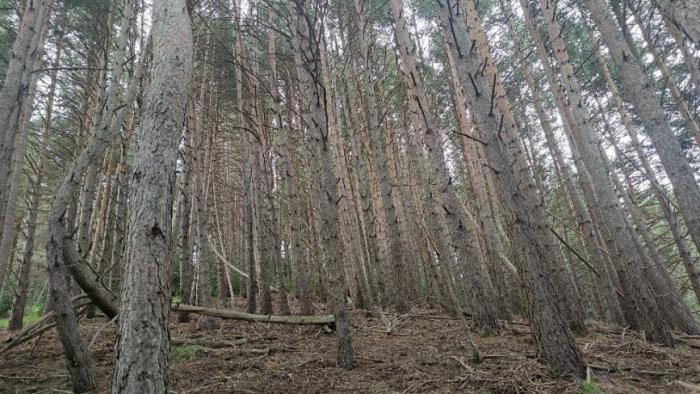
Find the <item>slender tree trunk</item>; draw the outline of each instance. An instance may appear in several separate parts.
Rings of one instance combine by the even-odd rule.
[[[589,115],[565,45],[561,35],[561,29],[554,15],[553,5],[541,0],[541,6],[547,29],[562,76],[562,86],[555,80],[553,74],[549,73],[550,85],[561,102],[560,109],[570,116],[567,130],[571,132],[570,143],[584,191],[590,206],[600,211],[596,216],[601,220],[601,227],[608,249],[612,254],[611,258],[616,268],[625,295],[622,305],[626,320],[636,329],[644,330],[652,341],[670,344],[672,340],[667,324],[663,320],[658,307],[642,275],[641,257],[635,247],[636,235],[626,224],[625,216],[619,203],[597,147],[601,135],[590,125]],[[525,2],[521,1],[529,31],[534,32],[531,10]],[[542,46],[538,47],[544,63],[549,62]]]
[[[654,64],[660,73],[661,77],[672,96],[678,110],[685,120],[688,131],[694,138],[698,147],[700,147],[700,127],[692,113],[690,112],[689,107],[678,86],[672,78],[666,65],[656,49],[652,40],[649,29],[647,29],[641,19],[639,12],[635,7],[631,0],[626,0],[626,2],[632,12],[634,19],[642,34],[648,51],[652,58]]]
[[[653,144],[673,187],[679,207],[695,245],[700,249],[700,188],[681,146],[669,124],[666,115],[650,89],[650,82],[637,60],[631,53],[619,29],[613,20],[613,15],[603,0],[586,0],[585,4],[599,29],[602,38],[610,50],[611,57],[620,72],[622,91],[622,97],[633,104],[636,112]],[[688,5],[687,15],[700,10],[700,4]],[[698,35],[695,39],[696,44],[700,39],[700,30],[698,30]],[[696,28],[700,29],[699,21]]]
[[[16,233],[17,203],[20,192],[21,180],[28,134],[28,127],[32,110],[37,81],[40,75],[34,70],[39,69],[42,62],[43,50],[54,0],[35,0],[26,3],[14,43],[11,50],[12,56],[7,66],[6,78],[0,93],[0,229],[0,290],[2,290]]]
[[[298,195],[299,181],[297,176],[298,170],[296,164],[296,147],[300,142],[295,136],[299,134],[294,128],[292,103],[293,95],[292,89],[288,87],[286,94],[289,131],[282,134],[286,144],[285,159],[286,168],[284,170],[288,207],[287,209],[290,235],[291,239],[287,255],[291,263],[294,281],[301,309],[300,315],[309,315],[313,313],[313,307],[311,303],[308,282],[308,264],[301,237],[302,232],[301,221],[300,199]],[[285,137],[288,133],[290,137],[288,142]]]
[[[340,219],[337,205],[338,201],[337,180],[332,168],[332,159],[327,116],[326,88],[317,74],[310,70],[319,70],[320,60],[317,56],[320,50],[320,43],[316,40],[315,25],[307,19],[310,15],[307,11],[305,1],[300,1],[296,3],[297,21],[295,25],[302,63],[296,65],[299,79],[305,92],[303,114],[311,135],[312,150],[316,157],[313,164],[314,179],[319,183],[315,189],[315,196],[323,214],[321,218],[322,239],[326,252],[325,266],[330,284],[331,302],[336,321],[336,331],[338,338],[338,365],[345,369],[352,369],[353,357],[349,324],[347,316],[342,264],[343,244],[340,239]]]
[[[44,174],[44,165],[47,153],[50,129],[52,119],[54,98],[56,89],[58,69],[62,48],[60,40],[51,66],[54,70],[51,74],[51,80],[47,96],[46,110],[42,132],[38,149],[35,171],[35,177],[32,181],[28,215],[19,276],[12,307],[11,317],[8,326],[8,330],[18,330],[22,328],[29,287],[37,224],[38,213],[41,200],[41,186]]]
[[[553,160],[555,168],[560,176],[572,206],[578,229],[584,234],[583,239],[590,258],[600,277],[601,291],[601,298],[604,303],[605,320],[617,323],[624,323],[624,318],[616,292],[614,277],[615,273],[611,271],[597,237],[597,233],[592,219],[586,210],[574,182],[572,174],[564,161],[564,157],[559,147],[549,118],[545,110],[544,105],[534,78],[528,67],[523,67],[522,71],[542,128],[544,132],[546,144]],[[517,41],[511,20],[507,20],[507,25],[511,37],[516,40],[515,53],[518,58],[523,58],[523,54]],[[502,10],[507,9],[501,4]]]
[[[273,236],[275,248],[275,268],[281,315],[290,315],[287,293],[285,269],[284,268],[288,260],[282,258],[281,226],[279,222],[280,215],[279,202],[275,210],[274,197],[271,189],[268,196],[270,208],[270,217],[271,226],[274,226]],[[267,52],[270,70],[270,92],[271,96],[270,117],[279,139],[286,142],[287,137],[283,131],[282,116],[280,109],[280,101],[278,89],[278,82],[276,50],[276,38],[274,29],[268,28],[268,45]],[[287,167],[284,162],[286,154],[285,150],[287,146],[282,146],[283,156],[281,168],[285,172]],[[275,20],[273,19],[274,13],[270,13],[268,23],[272,27]],[[271,182],[274,183],[274,178],[271,173]],[[270,163],[270,170],[272,170],[272,163]]]
[[[179,273],[180,275],[179,292],[181,302],[185,304],[192,304],[192,259],[193,255],[192,226],[192,213],[193,209],[192,196],[193,189],[191,181],[193,177],[193,155],[198,153],[193,152],[193,141],[196,131],[196,103],[194,91],[191,90],[189,94],[181,154],[183,162],[182,179],[182,184],[180,190],[180,195],[178,213],[179,220],[180,268]],[[178,322],[186,322],[190,321],[190,315],[186,312],[178,312]]]

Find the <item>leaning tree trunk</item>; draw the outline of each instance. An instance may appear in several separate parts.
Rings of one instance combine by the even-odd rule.
[[[41,200],[41,186],[44,174],[44,164],[46,159],[53,109],[54,97],[56,89],[58,70],[62,48],[59,42],[52,65],[51,82],[49,88],[43,127],[37,154],[38,158],[35,167],[35,177],[32,183],[27,226],[17,287],[12,306],[12,312],[10,321],[8,325],[8,330],[18,330],[22,328],[28,292],[37,224],[38,213]]]
[[[578,228],[583,234],[584,243],[591,257],[592,263],[600,277],[601,295],[604,305],[604,313],[607,321],[619,323],[624,323],[624,318],[618,297],[615,291],[614,273],[610,268],[598,239],[597,234],[591,215],[587,212],[573,179],[573,175],[564,161],[564,156],[556,140],[551,122],[545,110],[543,101],[541,97],[533,75],[528,67],[523,67],[523,75],[544,134],[547,147],[550,152],[555,168],[557,168],[564,187],[569,196]],[[516,41],[516,35],[511,20],[507,20],[507,25],[511,37]],[[519,43],[515,42],[515,53],[518,58],[524,57]],[[506,11],[505,5],[501,2],[502,11]]]
[[[614,22],[612,14],[604,0],[586,0],[585,3],[601,34],[602,39],[610,50],[611,57],[619,71],[622,89],[622,98],[634,104],[634,109],[652,142],[673,187],[677,202],[690,234],[697,248],[700,248],[700,186],[680,144],[669,124],[667,117],[650,88],[651,84],[636,58],[632,54],[620,30]],[[693,25],[698,35],[695,39],[696,44],[700,44],[700,20],[697,19],[700,12],[700,3],[688,4],[687,14],[695,13],[696,20]]]
[[[581,184],[589,204],[596,213],[596,217],[601,220],[601,229],[619,277],[625,296],[621,300],[624,314],[627,322],[637,329],[643,329],[652,340],[668,344],[672,342],[667,324],[663,321],[658,307],[642,274],[641,259],[635,247],[636,235],[626,224],[625,215],[619,203],[597,147],[601,135],[592,127],[579,84],[569,58],[566,46],[561,36],[561,28],[554,16],[554,6],[544,0],[540,0],[542,10],[548,33],[554,47],[554,53],[561,70],[562,80],[560,85],[552,72],[548,72],[548,80],[556,96],[564,116],[566,111],[570,111],[570,123],[565,130],[570,131],[569,142],[574,154]],[[533,33],[532,10],[525,0],[520,1],[526,17],[528,28]],[[550,61],[541,44],[538,48],[544,64]]]
[[[143,52],[128,88],[124,95],[124,102],[129,105],[118,105],[118,94],[110,95],[113,99],[107,102],[102,119],[85,149],[79,155],[65,174],[56,191],[49,217],[46,243],[51,301],[52,308],[55,313],[56,327],[63,346],[68,365],[74,391],[81,392],[93,390],[95,385],[95,377],[90,353],[81,340],[78,331],[76,318],[69,297],[69,286],[67,274],[69,269],[77,283],[84,289],[92,284],[85,278],[94,279],[95,275],[76,252],[69,230],[70,222],[72,218],[69,214],[83,174],[87,169],[101,161],[110,144],[118,135],[131,104],[134,100],[143,71],[146,55],[150,49],[150,43]],[[128,2],[112,68],[116,80],[122,73],[125,60],[124,53],[128,40],[132,7]],[[99,308],[104,300],[112,300],[111,296],[100,294],[105,297],[92,299]],[[117,83],[112,89],[121,89]],[[90,295],[92,288],[85,291]]]
[[[495,173],[494,179],[501,195],[502,206],[507,210],[509,238],[513,244],[518,269],[524,285],[531,325],[539,357],[562,374],[582,375],[583,363],[572,333],[562,311],[558,288],[549,274],[561,254],[553,253],[558,246],[550,233],[546,212],[534,188],[534,182],[525,162],[519,140],[517,127],[511,115],[492,105],[494,86],[485,80],[477,54],[469,49],[473,42],[466,25],[465,16],[455,1],[438,2],[443,31],[458,64],[461,85],[477,125],[487,139],[484,149],[488,163]]]
[[[178,145],[182,130],[188,95],[188,86],[192,72],[192,30],[184,0],[164,0],[153,4],[153,54],[151,79],[144,98],[144,110],[137,136],[138,146],[133,165],[129,204],[129,228],[116,349],[116,361],[111,388],[112,393],[166,393],[168,386],[169,331],[168,326],[170,293],[169,284],[172,242],[171,236],[172,200],[175,187],[175,174]]]
[[[485,334],[493,334],[499,331],[498,315],[495,306],[495,295],[489,278],[485,271],[482,254],[477,248],[476,238],[473,229],[467,219],[468,214],[459,203],[453,183],[446,165],[441,140],[430,113],[424,91],[420,85],[407,28],[402,4],[400,0],[392,0],[390,3],[397,46],[401,63],[400,71],[411,95],[412,109],[415,129],[424,131],[423,140],[426,145],[429,171],[433,181],[437,183],[435,188],[438,194],[436,200],[440,205],[434,207],[434,214],[446,223],[448,239],[458,260],[469,265],[465,279],[470,306],[478,328]],[[451,264],[451,253],[445,253],[441,257],[446,264]]]
[[[700,47],[700,3],[694,0],[652,0],[659,8],[664,16],[668,18],[676,27],[694,43],[696,47]]]
[[[12,56],[8,63],[6,77],[0,95],[0,291],[3,287],[5,276],[8,271],[8,263],[13,247],[16,231],[16,208],[19,195],[30,119],[36,86],[40,73],[36,72],[42,61],[44,42],[47,34],[49,22],[54,0],[27,1],[11,52]]]

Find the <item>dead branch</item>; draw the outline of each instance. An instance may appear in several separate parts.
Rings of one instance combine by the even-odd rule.
[[[256,322],[279,324],[306,325],[333,325],[335,322],[335,317],[332,315],[302,316],[296,315],[292,316],[260,315],[247,313],[230,310],[207,308],[189,305],[180,304],[171,306],[171,311],[186,312],[227,319],[240,320]]]

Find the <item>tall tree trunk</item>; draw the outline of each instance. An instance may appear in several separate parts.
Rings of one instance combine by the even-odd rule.
[[[300,305],[300,315],[309,315],[313,313],[308,282],[308,263],[301,237],[302,230],[301,225],[301,203],[298,194],[299,182],[295,147],[300,143],[296,136],[300,134],[294,127],[294,123],[292,119],[294,111],[293,104],[293,90],[288,86],[286,93],[288,122],[289,130],[282,134],[286,147],[284,158],[286,166],[284,170],[288,207],[287,211],[291,238],[287,255],[292,267],[294,281]],[[289,141],[285,138],[290,135]]]
[[[193,143],[197,122],[195,89],[191,89],[188,99],[187,109],[181,154],[183,163],[182,178],[178,211],[179,224],[180,268],[179,294],[182,304],[192,304],[192,268],[193,246],[192,213],[193,209],[192,196],[193,191],[192,180],[194,175],[193,168],[193,156],[199,152],[193,152]],[[190,315],[186,312],[178,312],[178,322],[190,322]]]
[[[44,165],[46,158],[53,112],[53,105],[57,82],[57,77],[63,43],[59,41],[54,59],[51,66],[54,70],[51,74],[51,79],[47,96],[46,111],[37,154],[37,160],[35,168],[35,177],[32,181],[30,194],[29,210],[26,227],[26,234],[23,247],[21,263],[17,287],[12,305],[12,312],[8,326],[8,330],[18,330],[22,328],[30,281],[38,214],[41,198],[41,186],[44,174]]]
[[[456,257],[459,261],[470,265],[465,278],[469,301],[476,325],[485,334],[497,333],[499,329],[494,293],[489,277],[485,273],[483,259],[476,247],[476,238],[467,217],[467,213],[459,203],[445,160],[442,143],[433,122],[423,89],[418,83],[419,78],[417,73],[401,0],[390,0],[395,36],[401,62],[400,69],[411,96],[409,103],[414,113],[414,129],[424,131],[423,140],[426,145],[430,176],[436,183],[438,205],[433,204],[434,214],[447,224],[447,236]],[[447,264],[451,264],[451,253],[446,253],[442,257]]]
[[[523,67],[522,72],[545,137],[546,145],[551,154],[554,165],[562,181],[572,206],[578,228],[584,235],[583,240],[593,264],[600,276],[600,280],[606,320],[620,324],[624,323],[624,318],[615,287],[614,273],[610,269],[597,236],[597,232],[590,214],[585,208],[568,166],[564,161],[564,156],[557,142],[551,122],[545,110],[544,105],[534,78],[528,67]],[[514,46],[516,55],[519,59],[524,57],[511,21],[509,18],[507,25],[510,35],[516,42]],[[506,12],[506,8],[501,1],[501,8]]]
[[[635,21],[641,32],[645,42],[647,50],[651,56],[654,64],[660,73],[665,85],[671,94],[676,105],[677,109],[685,120],[687,129],[696,141],[696,145],[700,148],[700,126],[691,112],[690,113],[689,107],[678,86],[671,76],[668,68],[659,54],[653,43],[649,30],[644,24],[638,11],[635,7],[631,0],[626,0],[626,2],[632,12]]]
[[[11,52],[12,56],[7,66],[6,77],[0,95],[0,232],[0,290],[2,290],[7,272],[16,232],[16,208],[20,189],[30,118],[33,107],[37,81],[41,74],[35,71],[41,67],[44,43],[46,36],[54,0],[27,1]]]
[[[379,116],[375,91],[376,78],[372,75],[370,54],[367,36],[371,28],[368,24],[362,4],[359,0],[354,0],[355,12],[357,16],[357,25],[360,50],[362,55],[362,76],[365,80],[366,94],[366,101],[369,121],[368,125],[371,145],[372,161],[373,162],[381,198],[376,200],[377,210],[382,217],[378,224],[381,228],[378,241],[381,249],[380,264],[385,264],[391,268],[390,284],[387,288],[387,299],[399,312],[404,313],[408,310],[405,272],[410,266],[406,255],[407,249],[401,242],[402,232],[400,228],[393,196],[395,192],[389,178],[383,135],[383,130],[380,126]]]
[[[78,331],[76,318],[70,302],[68,277],[68,269],[78,284],[85,289],[98,307],[104,307],[105,313],[113,316],[112,311],[104,305],[114,301],[111,295],[100,291],[95,286],[95,276],[76,252],[74,243],[70,235],[72,231],[71,203],[79,189],[82,175],[87,169],[100,163],[111,142],[118,136],[129,108],[134,99],[143,72],[145,57],[150,49],[150,44],[144,50],[124,96],[124,101],[127,105],[118,105],[118,94],[110,95],[113,100],[108,100],[102,117],[89,142],[64,175],[55,193],[49,219],[46,243],[51,301],[52,307],[55,313],[56,326],[67,359],[74,392],[83,392],[93,390],[95,385],[95,376],[90,353],[81,340]],[[125,15],[112,66],[115,79],[120,80],[126,59],[124,53],[129,35],[131,4],[127,2]],[[112,89],[119,90],[120,86],[116,83]]]
[[[585,3],[601,34],[603,40],[610,50],[611,58],[619,70],[623,98],[634,104],[634,110],[641,121],[656,150],[673,187],[680,210],[696,247],[700,249],[700,188],[681,146],[669,124],[666,115],[650,89],[651,83],[636,59],[632,54],[619,29],[613,20],[613,16],[604,0],[586,0]],[[700,12],[700,5],[696,4],[692,6],[688,4],[688,15],[691,11]],[[700,22],[696,20],[696,28],[700,30]],[[700,36],[694,40],[697,44]]]
[[[281,314],[286,315],[290,314],[287,294],[285,268],[287,260],[282,258],[281,226],[279,224],[280,211],[278,202],[277,210],[274,209],[274,201],[272,189],[268,196],[271,212],[271,226],[275,226],[273,234],[275,249],[275,259],[276,263],[275,268]],[[282,116],[280,109],[280,101],[278,87],[277,60],[276,55],[276,38],[274,29],[268,28],[268,45],[267,52],[270,70],[270,79],[269,83],[271,97],[270,114],[273,131],[276,126],[276,132],[279,140],[286,142],[287,137],[283,131]],[[285,152],[286,146],[282,146],[282,161],[281,170],[286,172],[287,166],[284,162],[287,153]],[[273,17],[275,13],[270,13],[268,22],[269,26],[273,26],[274,21]],[[274,178],[271,173],[270,179],[274,184]]]
[[[486,138],[484,149],[489,165],[495,173],[494,177],[501,200],[502,207],[506,209],[509,238],[512,242],[517,265],[525,290],[530,320],[538,356],[562,374],[582,375],[583,363],[567,321],[562,310],[559,285],[552,278],[552,268],[561,263],[555,260],[561,256],[554,251],[558,246],[550,232],[546,214],[540,198],[535,192],[533,180],[524,159],[516,125],[511,114],[493,105],[495,84],[489,85],[480,71],[481,63],[477,54],[469,49],[473,41],[467,28],[464,12],[453,0],[438,4],[443,32],[457,61],[461,85],[476,124]]]
[[[700,47],[700,4],[693,0],[654,0],[654,2],[665,16],[694,43],[696,47]]]
[[[168,324],[170,301],[169,277],[172,243],[171,235],[172,201],[175,188],[175,174],[178,145],[185,115],[192,71],[192,30],[184,0],[165,0],[153,4],[153,54],[151,79],[144,98],[144,112],[137,135],[138,147],[135,157],[129,203],[129,229],[116,348],[116,361],[111,388],[111,393],[166,393],[168,386],[169,329]]]
[[[323,214],[321,218],[322,241],[326,251],[325,265],[328,279],[330,282],[331,302],[336,321],[336,331],[338,338],[338,365],[345,369],[352,369],[353,356],[345,296],[342,264],[343,246],[340,237],[340,219],[337,206],[338,200],[337,179],[333,172],[327,113],[329,103],[326,100],[326,88],[322,83],[321,76],[312,70],[318,71],[321,66],[318,56],[321,44],[316,40],[318,36],[313,28],[316,24],[309,20],[310,14],[306,8],[306,0],[296,2],[296,21],[295,26],[302,63],[296,65],[299,79],[305,92],[303,100],[303,111],[305,123],[309,128],[313,152],[316,157],[313,161],[313,179],[319,183],[314,189],[316,198]]]
[[[549,37],[554,47],[554,53],[562,74],[562,86],[550,75],[550,85],[558,97],[562,111],[567,111],[571,122],[566,129],[572,134],[569,140],[586,197],[590,206],[600,211],[596,215],[601,221],[601,230],[605,237],[605,241],[618,274],[625,296],[622,301],[622,305],[626,320],[633,328],[643,330],[654,341],[669,344],[673,342],[670,333],[650,290],[642,274],[641,257],[635,247],[636,235],[626,224],[625,215],[619,203],[597,147],[600,139],[600,134],[592,127],[579,84],[570,61],[566,47],[561,35],[561,29],[554,15],[553,5],[541,0],[540,2]],[[534,32],[532,25],[532,11],[525,1],[521,1],[529,31]],[[543,47],[539,48],[543,63],[549,62]]]

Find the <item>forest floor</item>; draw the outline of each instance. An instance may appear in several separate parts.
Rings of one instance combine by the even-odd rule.
[[[648,343],[637,333],[591,323],[587,335],[578,337],[577,342],[590,368],[588,381],[556,378],[534,358],[535,349],[528,327],[521,321],[505,322],[500,336],[474,338],[484,359],[479,365],[470,360],[462,322],[437,310],[417,307],[404,316],[376,313],[371,316],[359,311],[350,313],[356,367],[350,372],[335,367],[336,347],[335,337],[318,326],[271,325],[228,320],[223,322],[220,329],[204,332],[196,330],[196,314],[191,323],[171,324],[172,339],[195,341],[226,341],[236,345],[215,348],[188,344],[174,345],[171,354],[170,388],[172,393],[440,393],[463,392],[494,393],[635,393],[692,392],[700,386],[700,338],[687,336],[673,350]],[[0,357],[0,393],[69,393],[71,386],[56,333],[52,330]],[[99,392],[107,392],[113,365],[113,349],[116,327],[102,318],[81,321],[81,332],[86,343],[94,342],[91,347],[96,366]],[[10,334],[0,330],[0,343]],[[395,324],[392,333],[386,333],[386,326]]]

